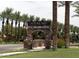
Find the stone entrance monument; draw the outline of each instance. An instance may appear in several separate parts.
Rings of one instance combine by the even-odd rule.
[[[27,36],[25,40],[24,41],[24,48],[30,49],[28,48],[38,47],[45,46],[50,42],[51,38],[51,28],[50,30],[51,26],[51,21],[47,20],[49,21],[45,21],[41,20],[42,21],[28,21],[26,22],[27,32]]]

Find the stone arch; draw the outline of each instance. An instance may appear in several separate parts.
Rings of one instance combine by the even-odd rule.
[[[34,30],[32,33],[33,40],[34,39],[45,39],[45,35],[46,35],[44,31],[42,30]]]
[[[31,40],[32,44],[32,47],[38,47],[42,45],[43,46],[49,46],[47,44],[49,43],[51,38],[51,34],[49,33],[51,33],[50,28],[50,23],[47,22],[49,21],[46,21],[42,23],[42,21],[37,21],[39,22],[35,21],[32,21],[34,22],[29,21],[28,23],[27,34],[27,38],[26,36],[27,40]],[[40,39],[39,37],[37,41],[37,38],[36,40],[32,40],[35,39],[33,37],[33,33],[35,33],[36,32],[40,32],[44,35],[41,35],[45,37],[41,40]],[[37,35],[38,35],[38,34],[37,33]]]

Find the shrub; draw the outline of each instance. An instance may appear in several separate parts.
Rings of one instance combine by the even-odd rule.
[[[4,43],[3,42],[2,38],[0,38],[0,44]]]
[[[57,47],[59,48],[63,48],[65,45],[65,43],[63,39],[59,39],[57,43]]]

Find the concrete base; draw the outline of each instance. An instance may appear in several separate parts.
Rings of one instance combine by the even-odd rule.
[[[33,40],[33,47],[39,47],[46,46],[44,44],[44,40],[40,39],[37,39]]]

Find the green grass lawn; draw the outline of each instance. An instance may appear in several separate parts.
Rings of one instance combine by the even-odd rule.
[[[44,50],[39,52],[32,52],[21,54],[14,55],[10,56],[5,56],[2,58],[78,58],[79,56],[79,48],[69,48],[67,49],[57,49],[57,51],[53,51],[52,49],[48,50]]]

